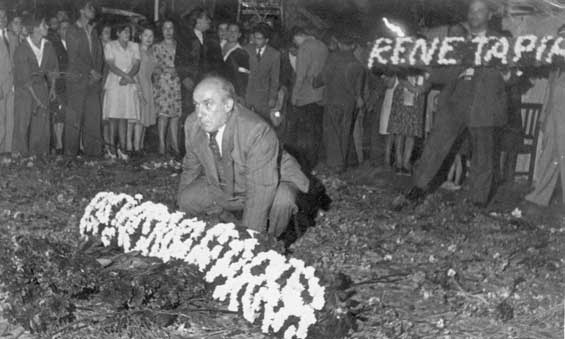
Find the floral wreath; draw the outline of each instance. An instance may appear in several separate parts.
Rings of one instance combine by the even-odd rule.
[[[305,338],[323,314],[328,291],[320,282],[314,268],[297,259],[289,259],[265,245],[260,233],[230,224],[209,225],[196,219],[191,219],[181,212],[170,213],[166,206],[147,201],[142,202],[142,195],[133,196],[100,191],[88,205],[80,222],[80,232],[82,236],[99,236],[104,246],[117,245],[127,252],[137,251],[145,256],[157,257],[166,262],[172,259],[178,259],[195,266],[205,275],[205,281],[213,288],[213,298],[221,302],[228,301],[228,310],[241,313],[247,321],[260,325],[263,333],[282,335],[286,338]]]
[[[563,37],[523,35],[512,39],[504,37],[485,36],[468,39],[457,37],[436,38],[429,40],[410,37],[400,37],[393,39],[381,37],[376,40],[373,46],[368,62],[369,68],[381,67],[389,65],[396,66],[438,66],[459,65],[480,66],[501,65],[515,67],[534,67],[565,62],[565,45]]]

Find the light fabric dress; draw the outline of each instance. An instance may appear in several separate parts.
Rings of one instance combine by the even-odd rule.
[[[138,84],[119,85],[121,77],[109,70],[104,87],[105,91],[103,107],[103,111],[104,119],[115,119],[140,120],[140,96]],[[128,42],[127,47],[123,48],[117,40],[107,43],[104,49],[104,53],[106,61],[113,61],[116,67],[127,73],[131,70],[136,61],[140,59],[139,44],[132,42]]]
[[[141,59],[140,68],[137,76],[137,80],[139,83],[143,99],[141,103],[140,118],[141,123],[146,127],[153,126],[156,122],[156,109],[154,101],[154,90],[152,80],[153,73],[157,64],[152,48],[146,51],[140,48],[140,53]]]
[[[176,118],[181,116],[182,109],[181,106],[181,84],[180,79],[175,69],[175,64],[176,48],[171,47],[163,42],[154,45],[154,54],[160,67],[165,70],[156,78],[154,85],[156,110],[158,115],[169,118]]]
[[[399,83],[396,77],[394,84],[392,88],[387,88],[385,94],[382,105],[380,117],[379,134],[384,135],[388,135],[388,128],[393,102],[394,93]]]

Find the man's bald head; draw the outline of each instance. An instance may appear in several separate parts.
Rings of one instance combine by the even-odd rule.
[[[196,86],[195,91],[200,87],[205,88],[212,88],[223,93],[226,97],[226,99],[235,99],[236,95],[234,86],[231,82],[224,78],[219,76],[207,76]]]
[[[226,123],[235,105],[235,90],[233,85],[227,80],[221,77],[215,76],[204,78],[196,87],[193,94],[193,99],[195,106],[195,112],[203,130],[209,133],[216,131]]]

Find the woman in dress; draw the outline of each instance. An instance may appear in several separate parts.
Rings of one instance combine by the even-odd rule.
[[[394,135],[395,161],[395,166],[398,173],[408,175],[411,173],[412,167],[411,160],[416,137],[422,137],[424,130],[424,97],[422,94],[424,83],[424,76],[409,76],[404,79],[399,79],[399,83],[394,92],[391,113],[388,128],[388,133]]]
[[[13,146],[15,153],[23,155],[45,155],[49,153],[50,143],[50,118],[48,110],[49,102],[55,99],[55,82],[58,71],[57,57],[51,43],[45,39],[48,31],[47,22],[43,19],[30,18],[25,19],[24,25],[31,34],[15,49],[14,62],[14,77],[15,97],[14,110],[15,114]]]
[[[132,151],[132,145],[134,126],[134,122],[140,120],[140,103],[137,83],[135,79],[140,67],[140,61],[139,44],[130,41],[131,30],[128,24],[118,26],[116,31],[118,39],[107,43],[104,48],[104,57],[109,71],[105,83],[104,89],[103,114],[105,119],[109,119],[110,123],[110,144],[114,150],[116,130],[118,133],[120,146],[117,150],[117,154],[120,159],[127,160],[128,157],[124,150]]]
[[[398,80],[396,76],[388,77],[383,75],[383,79],[386,85],[386,89],[383,100],[380,114],[379,123],[379,134],[385,136],[385,155],[384,164],[386,168],[391,168],[392,158],[393,136],[389,134],[388,129],[389,123],[393,102],[394,95],[396,88],[398,85]]]
[[[154,45],[153,51],[158,63],[157,74],[154,84],[155,100],[156,110],[158,117],[159,147],[159,153],[164,155],[167,150],[166,143],[166,137],[167,125],[170,135],[171,144],[170,147],[175,154],[179,154],[178,133],[178,124],[181,113],[181,86],[180,79],[176,71],[174,63],[176,53],[177,43],[174,37],[175,29],[172,21],[166,19],[162,26],[163,41]]]
[[[140,54],[141,60],[140,67],[137,78],[140,87],[141,109],[140,120],[136,122],[135,129],[135,136],[133,148],[136,153],[141,152],[144,144],[145,129],[150,126],[156,124],[156,113],[154,101],[154,97],[152,80],[152,76],[155,70],[157,63],[152,47],[154,39],[154,31],[152,27],[146,26],[140,32]]]

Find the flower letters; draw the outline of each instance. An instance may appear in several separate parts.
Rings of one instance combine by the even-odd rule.
[[[204,222],[188,218],[181,212],[170,212],[166,206],[142,200],[142,196],[101,192],[89,203],[80,222],[80,231],[82,236],[98,236],[106,247],[115,243],[126,252],[139,251],[142,255],[156,257],[166,261],[177,259],[196,266],[205,276],[205,280],[212,286],[214,299],[227,302],[229,311],[240,312],[246,320],[259,325],[264,333],[278,334],[288,338],[306,338],[310,327],[316,324],[319,313],[325,306],[325,289],[316,275],[314,268],[297,259],[289,259],[261,244],[260,234],[231,224],[208,225]]]
[[[497,65],[520,66],[537,66],[556,63],[565,61],[565,40],[560,37],[545,36],[540,38],[533,35],[524,35],[513,39],[502,37],[476,37],[472,39],[467,39],[460,37],[447,37],[442,39],[436,38],[430,40],[407,37],[392,38],[380,38],[375,41],[368,62],[369,68],[385,65],[402,66],[458,65],[481,66]]]

